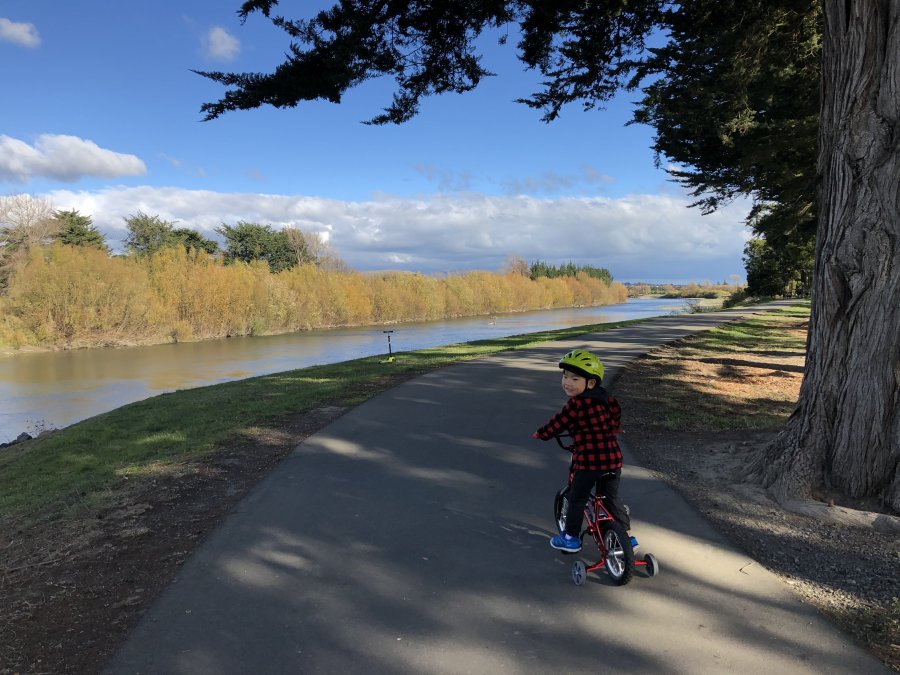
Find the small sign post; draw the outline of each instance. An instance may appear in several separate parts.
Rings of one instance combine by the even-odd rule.
[[[388,348],[389,352],[388,359],[381,363],[390,363],[394,361],[394,358],[392,354],[391,339],[391,334],[395,331],[391,330],[383,330],[382,332],[387,335]]]

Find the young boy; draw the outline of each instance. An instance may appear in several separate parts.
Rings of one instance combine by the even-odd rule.
[[[565,530],[551,539],[550,544],[554,549],[574,553],[581,549],[580,535],[583,522],[583,511],[592,489],[595,485],[597,494],[605,495],[607,507],[611,514],[626,530],[630,530],[630,520],[626,509],[617,497],[622,465],[622,455],[616,437],[621,431],[621,408],[616,399],[600,386],[605,368],[596,356],[584,350],[576,349],[565,354],[559,362],[559,367],[563,370],[562,387],[569,399],[562,410],[534,433],[534,438],[546,441],[566,431],[573,439],[572,474],[568,499]],[[631,536],[631,544],[637,547],[637,540]]]

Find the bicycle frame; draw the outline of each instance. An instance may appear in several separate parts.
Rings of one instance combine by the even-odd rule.
[[[592,493],[584,508],[584,521],[586,528],[579,534],[583,542],[585,534],[589,534],[598,548],[601,557],[596,562],[586,565],[580,560],[575,562],[572,569],[572,578],[576,585],[581,585],[587,572],[595,571],[605,567],[611,578],[619,585],[627,584],[631,580],[635,567],[647,567],[647,573],[652,577],[658,573],[658,564],[653,554],[647,554],[640,560],[636,560],[630,541],[630,537],[625,529],[611,514],[604,503],[604,496]],[[573,475],[573,471],[570,465],[569,479],[567,485],[557,492],[555,503],[555,510],[560,531],[564,529],[564,514],[568,507],[567,496]],[[556,441],[564,449],[569,450],[558,435]]]

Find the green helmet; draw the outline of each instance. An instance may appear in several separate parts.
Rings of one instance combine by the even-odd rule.
[[[559,368],[572,372],[587,379],[595,378],[602,381],[604,373],[604,366],[596,356],[589,352],[580,349],[576,349],[569,352],[562,357],[559,362]]]

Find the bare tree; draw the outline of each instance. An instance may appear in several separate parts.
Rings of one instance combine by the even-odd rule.
[[[60,226],[55,217],[55,209],[49,200],[25,194],[0,197],[0,288],[5,287],[9,276],[26,260],[30,247],[50,243]]]
[[[284,227],[282,232],[286,238],[288,246],[296,258],[296,265],[307,264],[316,261],[316,256],[311,250],[308,239],[309,235],[303,232],[301,229],[293,227]]]
[[[525,260],[518,256],[512,255],[508,255],[504,271],[511,274],[516,274],[527,277],[530,276],[530,269],[528,264]]]
[[[336,251],[323,233],[297,230],[304,238],[306,249],[312,260],[319,267],[331,271],[345,272],[350,271],[349,265],[339,257]]]

